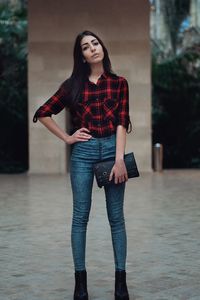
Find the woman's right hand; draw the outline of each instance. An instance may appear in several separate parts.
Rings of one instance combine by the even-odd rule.
[[[88,133],[90,132],[87,128],[81,127],[83,128],[78,129],[74,134],[69,136],[67,140],[68,145],[69,144],[73,144],[80,141],[82,142],[87,141],[93,136]]]

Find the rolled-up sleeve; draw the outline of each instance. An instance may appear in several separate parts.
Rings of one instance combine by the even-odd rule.
[[[55,93],[55,94],[48,99],[43,105],[38,108],[33,117],[33,122],[36,123],[38,119],[38,117],[43,117],[50,116],[53,114],[57,114],[67,106],[67,95],[64,88],[61,86]]]
[[[120,88],[120,95],[118,112],[118,116],[117,125],[121,125],[126,128],[127,132],[129,127],[130,122],[129,109],[129,89],[127,80],[124,78],[121,79]]]

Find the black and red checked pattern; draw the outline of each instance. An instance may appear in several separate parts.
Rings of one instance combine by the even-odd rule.
[[[68,107],[68,103],[69,99],[64,88],[62,86],[56,91],[54,95],[47,100],[35,113],[33,118],[33,122],[37,122],[38,117],[50,116],[53,114],[57,114],[65,108],[70,110],[71,118],[71,124],[72,126],[70,134],[71,134],[81,127],[85,127],[89,129],[92,136],[95,137],[103,137],[108,136],[116,132],[117,125],[123,125],[127,131],[130,123],[129,108],[129,89],[127,80],[123,77],[113,74],[104,72],[99,78],[96,83],[92,82],[88,79],[85,82],[83,90],[79,101],[73,109]]]

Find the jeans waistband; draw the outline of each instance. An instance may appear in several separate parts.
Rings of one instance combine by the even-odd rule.
[[[116,133],[113,134],[109,136],[101,137],[91,137],[91,139],[100,140],[106,140],[111,139],[116,137]]]

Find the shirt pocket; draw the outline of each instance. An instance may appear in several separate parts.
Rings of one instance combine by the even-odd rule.
[[[103,104],[104,118],[109,121],[110,119],[113,122],[115,122],[117,118],[117,113],[119,105],[119,102],[117,98],[105,98]]]
[[[92,119],[91,102],[89,101],[82,101],[84,102],[79,102],[77,105],[76,109],[76,113],[77,115],[83,123],[87,123]]]

